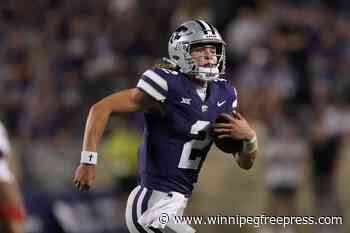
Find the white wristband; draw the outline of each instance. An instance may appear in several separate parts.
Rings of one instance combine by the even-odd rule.
[[[245,154],[250,154],[258,150],[258,145],[257,138],[255,135],[252,139],[248,140],[243,140],[243,148],[242,152]]]
[[[81,159],[80,163],[96,165],[97,164],[97,160],[98,154],[97,152],[87,151],[82,151],[81,154]]]

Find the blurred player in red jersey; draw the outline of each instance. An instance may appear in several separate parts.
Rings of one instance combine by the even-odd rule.
[[[24,233],[24,226],[25,214],[24,207],[21,194],[20,193],[16,179],[12,173],[8,163],[9,157],[11,153],[11,149],[6,130],[0,121],[0,233]]]

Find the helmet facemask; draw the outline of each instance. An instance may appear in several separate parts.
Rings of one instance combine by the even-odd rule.
[[[220,43],[214,43],[210,42],[208,43],[203,42],[199,43],[196,43],[189,46],[189,56],[187,55],[187,59],[186,59],[189,64],[191,64],[191,70],[186,73],[198,79],[206,81],[211,81],[215,80],[219,78],[219,75],[224,74],[225,62],[225,48],[224,44]],[[194,48],[205,46],[209,46],[207,45],[211,45],[215,46],[216,50],[216,54],[215,55],[208,55],[210,56],[216,56],[216,62],[217,63],[213,64],[210,63],[205,66],[202,66],[196,62],[194,58],[192,57],[191,53]],[[207,55],[201,55],[204,57],[209,56]]]

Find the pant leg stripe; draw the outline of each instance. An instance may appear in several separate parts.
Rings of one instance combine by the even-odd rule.
[[[137,230],[141,233],[147,233],[137,221],[138,220],[137,211],[137,204],[139,200],[139,198],[143,190],[143,188],[141,188],[136,195],[136,196],[133,202],[132,209],[132,219],[135,226]]]
[[[136,195],[140,189],[142,187],[138,186],[130,193],[127,203],[125,217],[127,227],[130,233],[140,233],[136,228],[133,222],[132,213],[132,208]]]
[[[147,210],[148,206],[149,199],[150,199],[153,192],[152,190],[148,190],[148,188],[142,203],[141,210],[142,212],[140,213],[144,213]],[[153,227],[149,227],[150,230],[152,230],[152,232],[157,233],[161,233],[163,232],[159,229]]]
[[[146,211],[148,207],[148,203],[151,196],[153,192],[152,190],[147,189],[147,191],[145,195],[144,199],[142,203],[141,209],[142,213],[141,211],[142,214]]]

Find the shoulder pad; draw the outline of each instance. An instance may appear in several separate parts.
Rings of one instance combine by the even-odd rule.
[[[154,68],[153,70],[160,75],[163,76],[163,75],[169,77],[176,76],[180,74],[179,72],[174,70],[163,68]]]

